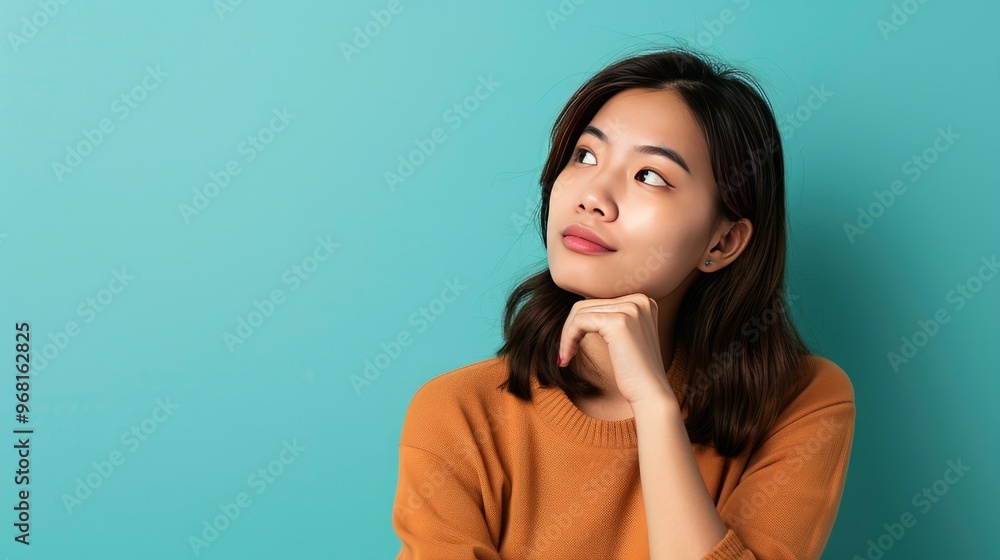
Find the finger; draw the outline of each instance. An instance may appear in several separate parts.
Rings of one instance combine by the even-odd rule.
[[[560,366],[568,364],[578,350],[580,341],[589,332],[599,333],[607,343],[610,333],[619,328],[627,328],[628,321],[634,321],[640,317],[641,311],[636,303],[629,301],[624,301],[614,304],[609,304],[586,307],[580,309],[569,318],[563,326],[559,344]]]
[[[594,298],[579,300],[573,304],[564,322],[559,347],[561,348],[561,341],[565,330],[565,326],[572,321],[578,312],[583,309],[591,309],[608,305],[614,305],[621,298],[609,299]],[[561,366],[568,363],[572,357],[557,353],[557,357],[561,358],[556,363]]]
[[[651,298],[643,293],[633,293],[617,298],[618,300],[634,302],[640,310],[652,317],[652,322],[658,333],[658,305],[655,299]]]

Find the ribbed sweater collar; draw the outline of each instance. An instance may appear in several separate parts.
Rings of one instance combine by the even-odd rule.
[[[586,415],[573,403],[561,388],[554,386],[544,387],[540,385],[536,376],[532,376],[532,395],[533,405],[545,422],[569,440],[588,446],[611,448],[637,448],[638,439],[634,417],[620,420],[600,420]],[[682,345],[675,344],[672,361],[667,371],[668,380],[680,403],[683,394],[686,374],[686,351]],[[687,410],[682,408],[682,417],[686,418]]]

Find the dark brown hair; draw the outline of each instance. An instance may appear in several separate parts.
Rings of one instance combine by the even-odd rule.
[[[608,65],[583,84],[571,97],[552,125],[550,152],[541,174],[540,235],[545,245],[550,194],[556,178],[568,162],[580,134],[604,103],[617,93],[633,88],[673,90],[682,97],[703,130],[718,190],[719,212],[734,221],[746,217],[753,225],[753,234],[741,256],[721,270],[698,278],[683,297],[676,320],[675,343],[684,346],[686,386],[681,405],[688,411],[685,423],[692,444],[708,444],[722,456],[737,457],[758,447],[781,411],[808,384],[810,372],[801,362],[810,352],[787,313],[784,294],[786,247],[784,160],[778,128],[765,92],[749,73],[680,47],[631,56]],[[507,361],[510,376],[499,387],[524,400],[531,400],[531,375],[536,375],[542,386],[559,386],[569,397],[601,395],[602,390],[570,367],[560,368],[555,364],[562,327],[573,304],[584,297],[557,287],[547,268],[528,277],[512,291],[505,305],[503,331],[504,343],[495,353]]]

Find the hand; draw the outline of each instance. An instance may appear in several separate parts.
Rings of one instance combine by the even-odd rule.
[[[607,344],[617,386],[624,398],[633,406],[642,401],[652,399],[662,399],[675,396],[666,376],[659,341],[657,302],[640,292],[611,299],[584,299],[574,304],[563,326],[559,347],[559,354],[562,360],[560,365],[568,363],[578,350],[580,340],[589,332],[599,333]]]

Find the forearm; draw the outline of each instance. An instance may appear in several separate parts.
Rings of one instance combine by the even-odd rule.
[[[728,530],[718,513],[700,472],[676,401],[664,396],[633,405],[637,429],[640,476],[649,538],[651,560],[699,560],[721,541]]]

